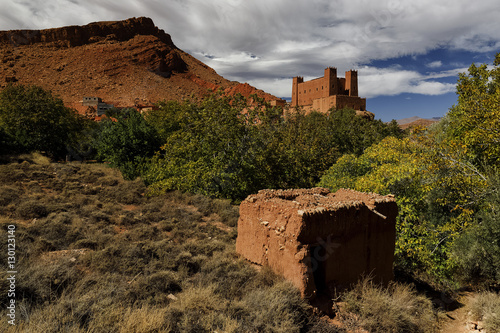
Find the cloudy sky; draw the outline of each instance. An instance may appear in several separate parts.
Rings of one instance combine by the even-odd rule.
[[[303,76],[306,80],[322,76],[324,69],[329,66],[337,67],[341,77],[349,69],[358,69],[359,95],[367,98],[367,109],[375,113],[376,117],[385,121],[415,116],[428,117],[442,116],[456,101],[455,86],[458,72],[464,72],[471,63],[492,63],[495,53],[500,51],[500,1],[496,0],[302,0],[51,0],[0,0],[0,30],[21,29],[40,29],[71,25],[80,25],[103,20],[117,20],[141,16],[151,17],[157,26],[169,33],[177,46],[209,65],[226,78],[249,83],[274,95],[287,98],[291,96],[292,76]]]

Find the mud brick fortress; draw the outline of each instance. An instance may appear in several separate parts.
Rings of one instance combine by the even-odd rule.
[[[337,77],[337,69],[333,67],[329,67],[325,69],[324,76],[310,81],[304,82],[303,77],[294,77],[293,79],[291,107],[300,106],[307,112],[314,110],[325,113],[332,107],[336,109],[351,108],[357,111],[366,111],[366,99],[358,97],[358,90],[357,71],[350,70],[345,73],[345,78],[341,78]]]

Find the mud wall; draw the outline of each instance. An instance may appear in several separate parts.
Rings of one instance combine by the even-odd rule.
[[[371,274],[376,282],[388,283],[393,277],[392,265],[394,257],[395,235],[395,220],[397,213],[397,206],[393,197],[362,193],[349,190],[340,190],[333,194],[323,188],[293,190],[264,190],[255,195],[251,195],[241,203],[236,246],[237,252],[250,261],[259,265],[267,265],[297,286],[304,297],[313,298],[319,293],[329,295],[356,282],[363,274]]]

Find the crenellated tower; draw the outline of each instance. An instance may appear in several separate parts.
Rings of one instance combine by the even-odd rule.
[[[358,73],[354,70],[345,71],[345,78],[339,78],[337,75],[337,68],[333,67],[329,67],[324,70],[324,75],[325,76],[304,82],[304,78],[298,76],[293,78],[291,106],[302,106],[307,112],[314,110],[321,112],[327,112],[331,109],[337,109],[350,108],[359,111],[366,111],[366,99],[358,97]]]

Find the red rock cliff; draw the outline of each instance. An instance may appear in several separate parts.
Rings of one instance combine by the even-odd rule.
[[[156,27],[150,18],[141,17],[113,22],[98,22],[80,26],[72,26],[41,30],[22,30],[0,31],[0,89],[9,83],[34,84],[55,92],[69,107],[82,108],[81,100],[85,96],[101,97],[105,102],[120,106],[148,105],[163,100],[174,100],[181,101],[192,96],[200,98],[211,90],[222,89],[229,94],[241,90],[246,97],[254,92],[270,101],[275,97],[249,86],[230,81],[217,74],[214,70],[175,46],[170,36],[162,30]]]
[[[121,41],[125,41],[133,38],[137,35],[148,35],[155,36],[165,44],[175,48],[170,36],[162,30],[156,27],[151,19],[146,17],[139,17],[121,21],[99,22],[92,23],[82,26],[69,26],[65,27],[41,30],[22,30],[0,31],[0,43],[5,44],[11,44],[17,46],[41,43],[53,43],[60,46],[74,47],[97,42],[106,38]]]

